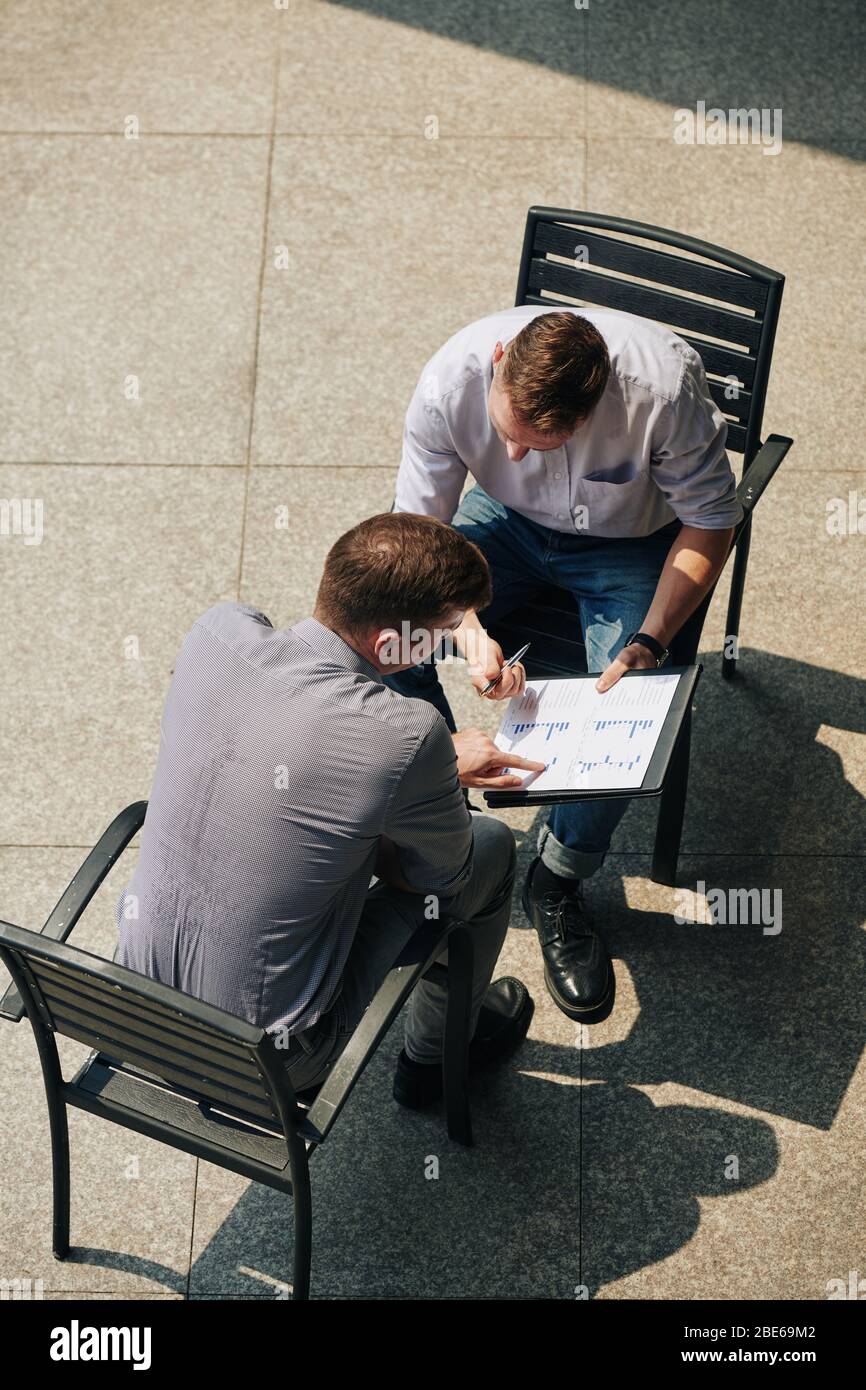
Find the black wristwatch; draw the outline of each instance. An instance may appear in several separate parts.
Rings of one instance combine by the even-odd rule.
[[[661,666],[669,655],[669,650],[653,637],[643,632],[634,632],[626,640],[626,646],[636,643],[643,645],[648,648],[655,658],[657,667]]]

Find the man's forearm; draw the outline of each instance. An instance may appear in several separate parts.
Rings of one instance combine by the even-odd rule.
[[[683,526],[668,555],[651,605],[640,628],[667,647],[698,606],[721,572],[730,549],[734,528],[712,530]]]
[[[484,653],[484,645],[487,640],[487,633],[474,610],[466,610],[462,621],[453,634],[455,648],[459,654],[465,658],[469,664],[477,663],[483,661]]]

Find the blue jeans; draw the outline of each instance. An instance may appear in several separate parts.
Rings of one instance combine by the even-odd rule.
[[[463,500],[452,524],[482,550],[491,569],[494,600],[479,616],[486,626],[501,620],[543,587],[554,585],[570,592],[578,605],[589,672],[602,672],[624,645],[626,637],[641,626],[652,601],[664,563],[681,525],[678,519],[646,537],[607,539],[581,533],[562,533],[542,526],[497,502],[476,486]],[[586,878],[602,864],[614,830],[627,809],[628,797],[555,805],[539,836],[538,849],[545,864],[555,873],[572,878]],[[456,727],[433,661],[387,678],[386,683],[404,695],[426,698],[440,710],[453,732]],[[697,629],[691,652],[678,651],[680,661],[692,661],[697,647]]]

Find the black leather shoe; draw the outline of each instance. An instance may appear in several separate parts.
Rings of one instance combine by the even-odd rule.
[[[525,1038],[534,1010],[534,1003],[525,986],[514,977],[503,977],[488,986],[469,1051],[469,1069],[472,1073],[505,1057],[517,1048]],[[423,1064],[414,1061],[401,1049],[395,1071],[393,1093],[395,1100],[407,1108],[424,1109],[443,1095],[443,1070],[440,1062]]]
[[[579,880],[569,892],[532,890],[534,873],[539,861],[537,857],[530,866],[522,896],[524,911],[539,937],[545,965],[545,983],[550,995],[561,1011],[573,1020],[590,1024],[599,1023],[609,1016],[615,999],[615,976],[612,963],[585,910]]]

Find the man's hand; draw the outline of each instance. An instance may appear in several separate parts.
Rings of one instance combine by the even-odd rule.
[[[509,667],[505,666],[505,658],[501,646],[485,633],[478,661],[469,664],[470,676],[473,684],[480,696],[488,683],[501,677],[498,684],[482,697],[488,700],[501,700],[524,694],[526,679],[525,667],[519,663]]]
[[[656,658],[647,646],[635,642],[623,648],[598,679],[595,689],[602,694],[613,686],[626,671],[636,669],[657,669]]]
[[[522,785],[523,778],[514,774],[502,775],[502,768],[519,768],[529,772],[542,772],[547,764],[526,759],[512,753],[507,754],[500,750],[487,735],[476,729],[467,729],[452,735],[457,755],[459,781],[462,787],[497,788],[511,788]]]
[[[472,610],[468,610],[461,624],[454,633],[456,647],[466,659],[472,683],[479,695],[488,683],[502,677],[498,684],[483,697],[489,700],[500,700],[524,693],[526,681],[525,668],[519,663],[511,667],[503,666],[506,659],[499,644],[491,639]]]

